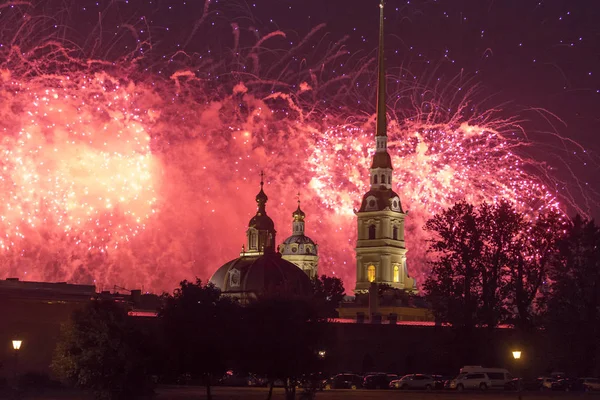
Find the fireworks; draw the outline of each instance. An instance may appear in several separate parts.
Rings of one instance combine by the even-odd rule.
[[[153,73],[130,60],[101,63],[64,56],[57,74],[53,69],[56,52],[45,54],[27,53],[32,58],[18,61],[14,49],[7,53],[0,83],[1,170],[0,175],[0,246],[3,256],[0,275],[40,280],[63,280],[95,284],[104,289],[114,285],[158,291],[171,289],[182,279],[197,276],[207,279],[219,266],[236,255],[245,240],[245,228],[253,212],[261,168],[267,174],[268,213],[275,219],[279,242],[291,233],[291,213],[295,207],[295,193],[300,191],[307,218],[307,232],[320,246],[320,273],[342,276],[348,289],[353,287],[355,276],[354,251],[356,224],[353,212],[368,189],[368,169],[374,147],[373,118],[361,108],[373,93],[351,104],[348,94],[357,81],[372,80],[364,67],[349,75],[319,84],[310,66],[292,77],[285,61],[265,76],[230,74],[226,80],[221,73],[257,65],[259,45],[237,50],[234,62],[225,55],[211,63],[200,57],[197,65],[178,66],[175,57]],[[514,201],[521,210],[534,211],[559,207],[557,195],[548,188],[554,182],[542,164],[521,153],[531,143],[510,135],[518,126],[517,121],[494,119],[492,111],[464,113],[469,94],[449,112],[438,111],[449,108],[444,98],[427,99],[426,106],[406,107],[397,100],[389,130],[389,147],[393,158],[395,190],[400,194],[404,209],[410,210],[407,222],[408,272],[422,282],[425,272],[425,234],[421,228],[431,215],[463,198],[476,203],[504,198]],[[338,44],[318,64],[327,66],[343,55]],[[394,98],[415,99],[414,93],[405,94],[406,81],[398,79]],[[26,66],[37,60],[35,74]],[[415,93],[424,89],[410,82]],[[331,89],[339,84],[348,90]],[[144,50],[144,41],[134,51]]]
[[[0,209],[3,235],[0,241],[0,249],[9,251],[22,250],[31,233],[47,231],[59,233],[63,240],[71,241],[89,251],[113,249],[137,235],[153,212],[156,201],[154,192],[156,184],[152,175],[154,161],[149,148],[150,137],[145,130],[143,118],[131,106],[136,103],[130,89],[125,90],[105,76],[78,76],[59,81],[50,87],[45,80],[22,82],[6,81],[3,102],[6,116],[12,110],[18,110],[17,114],[2,124],[3,137],[0,147],[2,158],[2,171],[0,178],[3,201]]]

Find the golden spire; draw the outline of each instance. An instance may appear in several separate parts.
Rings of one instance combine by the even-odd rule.
[[[385,87],[386,81],[384,59],[384,0],[380,0],[380,24],[378,58],[378,75],[377,98],[376,136],[387,136],[386,107],[386,94]]]

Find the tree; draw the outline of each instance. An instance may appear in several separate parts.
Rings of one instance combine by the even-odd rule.
[[[540,291],[547,277],[550,266],[556,260],[558,245],[563,236],[566,226],[562,214],[552,211],[546,214],[540,214],[535,220],[520,224],[520,232],[510,249],[509,260],[507,264],[508,277],[505,281],[507,288],[506,292],[507,302],[513,306],[514,312],[510,319],[513,324],[523,331],[531,329],[536,326],[534,318],[538,315],[536,301],[541,295]]]
[[[175,289],[172,295],[164,294],[165,304],[159,314],[165,334],[168,370],[182,376],[189,376],[193,379],[201,378],[206,386],[207,399],[212,399],[211,388],[213,378],[224,374],[235,353],[235,344],[239,342],[239,320],[240,306],[232,299],[221,294],[218,288],[211,284],[204,285],[199,279],[194,283],[183,280],[179,288]]]
[[[540,288],[546,277],[547,268],[554,256],[557,242],[564,228],[562,215],[552,211],[533,217],[517,211],[512,203],[504,199],[492,205],[484,203],[477,207],[462,202],[436,216],[427,222],[426,227],[434,236],[429,249],[434,256],[432,263],[432,274],[425,283],[424,289],[438,319],[469,329],[475,326],[484,326],[492,330],[501,322],[513,323],[523,330],[531,328],[536,314],[535,300],[539,298]]]
[[[550,289],[546,296],[547,308],[546,312],[547,326],[566,352],[565,359],[577,361],[572,364],[576,372],[585,375],[591,375],[599,372],[594,370],[598,359],[600,336],[600,228],[595,223],[577,216],[567,230],[566,236],[558,244],[559,254],[553,261],[549,274],[550,282]]]
[[[63,326],[52,364],[53,371],[60,377],[82,388],[92,390],[99,399],[133,399],[152,392],[147,369],[151,348],[148,344],[147,337],[134,326],[132,320],[122,306],[112,301],[92,301],[83,309],[75,311],[70,322]]]
[[[337,318],[338,314],[337,310],[345,295],[345,291],[342,280],[336,277],[330,277],[323,275],[319,278],[318,276],[312,279],[313,291],[313,299],[315,300],[317,309],[321,317],[328,318]]]
[[[514,242],[524,228],[525,220],[523,215],[517,212],[509,202],[502,200],[493,205],[484,203],[477,208],[477,224],[482,243],[481,252],[476,259],[477,269],[480,279],[481,305],[478,309],[478,320],[481,325],[485,326],[490,330],[494,329],[509,314],[505,300],[507,293],[504,277],[506,273],[506,267],[512,263],[510,257]]]
[[[265,376],[269,381],[270,388],[268,398],[271,397],[274,380],[281,380],[285,383],[286,399],[294,399],[297,385],[302,376],[318,371],[320,363],[319,356],[320,345],[323,334],[323,328],[322,321],[313,303],[305,299],[276,296],[258,298],[246,306],[244,310],[244,335],[246,342],[242,356],[246,369]]]
[[[424,282],[424,289],[431,304],[436,318],[469,331],[475,326],[475,314],[481,295],[476,285],[477,273],[477,260],[481,253],[483,245],[482,237],[477,221],[477,214],[473,206],[465,202],[459,202],[449,209],[436,215],[426,223],[425,230],[435,235],[429,244],[429,250],[436,258],[431,262],[432,268],[432,275]]]

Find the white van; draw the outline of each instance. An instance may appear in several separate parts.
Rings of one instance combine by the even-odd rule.
[[[493,388],[504,388],[505,383],[513,379],[513,377],[506,369],[496,368],[485,368],[481,366],[466,366],[462,368],[461,367],[459,375],[450,382],[450,388],[458,390],[471,389],[487,390]]]

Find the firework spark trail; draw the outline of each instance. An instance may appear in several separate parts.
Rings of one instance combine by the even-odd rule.
[[[320,272],[342,276],[348,289],[354,286],[355,209],[366,191],[373,146],[373,116],[360,105],[372,103],[372,90],[362,93],[355,86],[372,80],[363,61],[352,75],[327,79],[327,67],[343,58],[342,41],[332,45],[325,57],[298,72],[283,62],[278,70],[260,77],[261,50],[270,40],[265,37],[249,49],[236,48],[233,59],[199,57],[195,66],[183,52],[173,55],[159,73],[145,72],[139,57],[129,56],[124,61],[104,62],[75,57],[60,44],[45,45],[53,51],[22,51],[17,46],[5,54],[0,81],[0,130],[4,133],[0,148],[0,241],[3,254],[0,275],[33,279],[95,283],[102,289],[115,285],[153,290],[171,290],[179,280],[196,275],[204,279],[237,253],[244,242],[247,222],[253,213],[259,170],[267,170],[268,213],[274,218],[280,242],[291,233],[290,215],[295,207],[295,195],[300,189],[307,218],[307,234],[320,243]],[[440,89],[389,77],[398,90],[391,90],[390,150],[395,168],[394,180],[405,209],[410,210],[406,228],[410,273],[422,282],[426,271],[424,222],[435,213],[461,199],[477,202],[508,198],[527,212],[559,207],[557,195],[548,189],[554,178],[535,159],[524,157],[521,150],[532,144],[508,133],[519,129],[518,119],[497,119],[495,111],[471,106],[472,89],[457,98]],[[301,50],[295,47],[284,58],[291,59]]]

